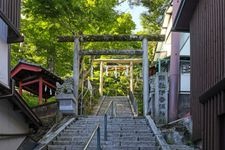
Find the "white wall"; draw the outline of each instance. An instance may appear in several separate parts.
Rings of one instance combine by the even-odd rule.
[[[190,92],[190,73],[181,73],[180,80],[180,92]]]
[[[7,25],[3,22],[1,18],[0,19],[0,82],[6,85],[10,84],[8,83],[9,79],[9,60],[8,62],[9,58],[9,45],[7,43],[8,29]]]
[[[0,103],[0,133],[6,133],[4,134],[15,133],[28,133],[29,130],[28,125],[20,113],[13,110],[13,106],[6,100],[1,100]],[[6,138],[0,137],[0,150],[14,150],[18,148],[18,147],[22,142],[25,138],[26,137],[11,137]]]
[[[188,33],[180,33],[180,56],[190,56],[190,34]],[[190,73],[182,73],[182,71],[180,71],[180,89],[181,93],[183,91],[187,92],[188,91],[189,93],[190,89]],[[182,67],[181,65],[180,68]]]
[[[188,33],[180,33],[180,56],[190,56],[190,34]]]

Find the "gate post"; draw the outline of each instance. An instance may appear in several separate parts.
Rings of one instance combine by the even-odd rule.
[[[130,65],[130,91],[133,92],[134,92],[133,87],[133,62],[131,60]]]
[[[148,106],[149,92],[149,70],[148,55],[148,42],[147,38],[144,38],[142,41],[143,57],[143,63],[142,61],[143,70],[142,75],[143,73],[143,112],[145,116],[147,113]]]
[[[80,64],[79,59],[80,61],[79,57],[80,45],[79,37],[75,37],[74,42],[74,53],[73,68],[73,72],[74,92],[75,99],[78,101],[79,95],[78,91],[79,89],[79,66]]]
[[[103,61],[101,61],[100,66],[100,77],[99,90],[100,96],[103,96]]]

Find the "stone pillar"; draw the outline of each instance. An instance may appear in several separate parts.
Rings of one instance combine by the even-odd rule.
[[[100,77],[99,90],[100,96],[103,96],[103,61],[101,61],[100,66]]]
[[[79,92],[79,67],[80,65],[79,58],[80,44],[79,37],[76,37],[74,41],[74,53],[73,68],[73,77],[74,81],[73,79],[74,83],[74,95],[76,100],[78,101],[79,95],[78,90]]]
[[[143,56],[143,60],[142,64],[143,68],[143,108],[144,106],[143,111],[145,116],[146,115],[148,110],[147,111],[148,107],[149,91],[149,82],[148,84],[149,76],[149,70],[148,55],[148,41],[145,37],[142,42]]]

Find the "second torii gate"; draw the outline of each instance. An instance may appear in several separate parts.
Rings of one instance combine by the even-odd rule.
[[[103,65],[105,62],[108,63],[114,63],[125,64],[129,64],[130,72],[130,90],[131,92],[135,91],[133,89],[133,64],[140,63],[143,61],[140,59],[95,59],[94,62],[99,62],[100,64],[100,78],[99,91],[101,96],[103,96]]]
[[[128,52],[126,52],[126,50],[119,52],[120,50],[116,51],[117,55],[125,55],[138,54],[142,54],[143,60],[142,58],[142,62],[143,70],[142,68],[143,74],[143,99],[144,105],[143,103],[144,109],[144,115],[148,114],[147,113],[148,106],[149,92],[149,86],[148,82],[149,72],[148,51],[148,41],[164,41],[165,36],[163,35],[82,35],[80,36],[60,36],[58,39],[59,42],[74,42],[74,55],[73,68],[74,88],[74,95],[77,100],[78,100],[79,80],[79,63],[80,63],[79,59],[79,55],[83,55],[81,54],[86,52],[85,51],[81,51],[80,46],[80,42],[114,42],[119,41],[123,42],[128,41],[142,41],[142,50],[135,50]],[[100,52],[94,51],[89,51],[91,52],[87,55],[96,55],[93,53],[105,53],[102,51],[98,51]],[[112,49],[109,53],[113,53]]]

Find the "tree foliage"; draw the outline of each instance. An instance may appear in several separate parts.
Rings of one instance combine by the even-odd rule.
[[[121,14],[114,10],[117,3],[117,0],[84,0],[80,1],[72,0],[63,1],[59,0],[24,0],[22,4],[22,11],[21,32],[25,38],[24,44],[17,45],[13,45],[12,56],[13,67],[20,59],[23,59],[40,64],[57,74],[61,76],[67,76],[71,75],[72,71],[73,44],[58,43],[56,38],[60,35],[89,34],[130,34],[131,30],[135,28],[135,25],[130,14],[122,13]],[[87,44],[82,44],[82,49],[102,49],[104,45],[106,49],[112,47],[112,44],[98,43],[89,43]],[[113,45],[119,47],[117,43]]]
[[[142,23],[143,27],[147,33],[159,33],[160,31],[160,26],[162,22],[163,16],[164,13],[169,4],[170,0],[142,0],[142,4],[147,8],[148,8],[148,12],[143,13],[142,16]]]

